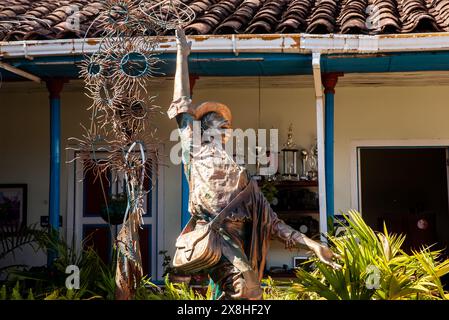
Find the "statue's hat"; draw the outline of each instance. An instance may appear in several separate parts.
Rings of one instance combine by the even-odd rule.
[[[230,126],[232,125],[232,114],[229,108],[225,105],[221,103],[215,102],[204,102],[197,107],[195,111],[195,115],[196,119],[200,120],[204,115],[209,113],[214,112],[220,115],[226,120],[228,121]]]

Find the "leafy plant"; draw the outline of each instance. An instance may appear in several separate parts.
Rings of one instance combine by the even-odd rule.
[[[274,182],[266,180],[262,183],[261,190],[265,197],[269,203],[272,203],[278,193],[278,191],[274,183]]]
[[[107,222],[113,225],[121,224],[123,221],[128,203],[127,194],[125,193],[121,193],[110,196],[107,202],[107,204],[103,205],[101,209],[101,217]]]
[[[110,266],[105,264],[93,248],[88,248],[77,252],[75,248],[68,245],[64,240],[60,238],[54,233],[45,233],[40,235],[38,240],[40,248],[45,250],[48,248],[54,252],[57,258],[53,262],[51,268],[43,267],[19,270],[13,270],[9,272],[10,282],[20,280],[25,286],[34,288],[34,293],[37,298],[50,299],[57,297],[61,299],[81,299],[94,298],[114,299],[115,295],[115,263],[111,263]],[[66,268],[73,265],[79,268],[80,288],[71,290],[66,288],[65,282],[67,277]]]
[[[20,225],[21,226],[13,225],[9,225],[5,224],[5,225],[0,226],[0,260],[4,259],[6,256],[11,255],[15,258],[15,254],[17,250],[22,250],[27,245],[32,247],[36,252],[39,248],[39,241],[45,233],[45,231],[38,228],[36,224],[30,226]],[[16,267],[24,267],[21,265],[12,265],[8,266],[0,267],[0,274],[11,268]]]
[[[298,280],[301,286],[292,286],[293,291],[314,293],[323,298],[332,300],[401,299],[447,299],[448,295],[443,288],[440,278],[444,275],[449,273],[449,260],[440,261],[441,251],[431,251],[429,247],[424,247],[410,255],[401,249],[406,236],[389,234],[385,225],[383,232],[375,232],[364,222],[360,214],[355,211],[350,211],[344,218],[349,225],[340,236],[329,236],[329,241],[334,251],[342,257],[341,262],[343,266],[341,270],[332,270],[319,261],[315,261],[317,268],[310,273],[301,268],[297,273]]]
[[[266,300],[315,300],[317,297],[317,295],[313,293],[309,293],[302,290],[292,290],[292,287],[296,287],[300,285],[296,282],[290,281],[276,281],[269,277],[262,280],[263,290],[263,299]]]
[[[166,275],[175,271],[173,267],[171,265],[171,257],[166,253],[169,251],[165,250],[161,250],[158,254],[163,256],[163,260],[162,267],[164,268],[163,277],[167,276]]]
[[[18,281],[12,289],[12,290],[8,291],[6,285],[3,285],[0,289],[0,300],[35,300],[33,292],[34,291],[30,288],[27,293],[22,294],[22,291],[20,287],[20,282]]]
[[[135,299],[138,300],[212,300],[212,288],[209,286],[206,293],[204,295],[193,288],[184,283],[174,283],[170,282],[168,276],[166,276],[164,289],[161,289],[154,284],[147,280],[143,282],[143,286],[137,290],[137,293]]]
[[[0,300],[6,300],[7,296],[7,292],[6,285],[3,285],[0,289]]]

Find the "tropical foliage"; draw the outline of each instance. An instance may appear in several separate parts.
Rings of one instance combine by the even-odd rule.
[[[342,268],[338,270],[332,269],[315,259],[310,267],[297,269],[297,278],[293,281],[275,281],[269,278],[263,280],[264,293],[263,298],[267,300],[318,300],[322,299],[341,300],[442,299],[448,299],[449,295],[443,288],[441,277],[449,273],[449,260],[441,260],[441,251],[426,247],[408,254],[403,249],[405,236],[390,234],[385,226],[383,232],[375,232],[365,223],[359,213],[351,210],[345,217],[347,224],[340,235],[329,236],[328,241],[333,250],[340,255]],[[39,268],[9,270],[8,280],[0,289],[0,299],[44,299],[48,300],[63,299],[75,300],[80,299],[114,299],[115,285],[115,263],[105,264],[93,249],[88,248],[78,253],[64,241],[53,234],[33,232],[34,241],[43,249],[48,248],[54,251],[57,257],[51,269],[45,267]],[[160,287],[151,282],[147,277],[143,279],[135,297],[138,300],[203,300],[212,298],[213,291],[210,286],[205,291],[182,283],[171,283],[167,274],[165,278],[165,285]],[[65,285],[66,269],[70,264],[80,267],[80,289],[67,289]],[[24,245],[31,242],[24,236],[24,241],[16,242]],[[166,262],[167,271],[171,270]]]
[[[366,224],[359,213],[351,210],[345,217],[348,225],[341,236],[330,236],[329,241],[334,251],[342,257],[342,269],[334,270],[315,260],[316,268],[312,273],[299,268],[297,275],[299,284],[292,286],[292,291],[314,293],[323,298],[335,300],[357,300],[374,299],[379,300],[408,299],[445,299],[449,298],[448,294],[444,291],[440,278],[449,272],[449,260],[440,261],[441,251],[437,250],[432,251],[430,247],[424,247],[408,255],[402,248],[406,236],[389,234],[385,225],[383,232],[375,232]]]
[[[145,279],[142,283],[141,288],[138,289],[135,299],[138,300],[212,300],[212,291],[210,285],[204,294],[183,282],[177,283],[170,282],[167,275],[165,278],[165,285],[163,290],[154,284],[148,279]]]
[[[105,264],[93,248],[87,248],[78,252],[74,247],[69,245],[55,233],[51,233],[42,231],[33,230],[33,240],[38,249],[43,250],[51,250],[56,257],[51,267],[36,267],[28,268],[21,266],[14,266],[14,268],[8,268],[8,276],[5,284],[10,287],[15,284],[16,291],[23,295],[29,292],[27,288],[33,288],[33,296],[37,299],[61,299],[66,298],[71,300],[92,298],[113,299],[115,291],[115,263]],[[65,283],[69,274],[66,273],[68,266],[76,266],[79,270],[80,287],[77,289],[67,289]]]
[[[0,228],[0,260],[4,259],[10,255],[14,258],[17,251],[22,250],[28,245],[36,251],[39,249],[39,240],[41,236],[45,234],[42,230],[38,229],[37,225],[26,226],[24,225],[13,225],[3,224]],[[20,267],[20,265],[14,265],[8,266],[0,267],[0,276],[9,269],[15,267]]]

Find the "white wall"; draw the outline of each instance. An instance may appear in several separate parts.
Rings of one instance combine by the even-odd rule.
[[[345,211],[351,207],[350,168],[350,148],[352,140],[407,139],[449,139],[449,109],[446,104],[449,99],[449,86],[428,86],[420,87],[337,87],[335,102],[335,209]],[[0,183],[27,183],[29,187],[28,218],[29,223],[39,222],[39,216],[48,214],[49,130],[49,114],[46,88],[26,83],[12,85],[4,84],[0,91]],[[280,145],[285,142],[288,126],[293,122],[294,138],[299,146],[309,148],[314,141],[316,124],[315,116],[314,93],[312,88],[272,88],[262,88],[260,98],[260,128],[279,128]],[[242,79],[234,78],[235,84],[219,85],[212,89],[207,78],[198,80],[194,94],[194,103],[212,99],[226,104],[232,109],[235,128],[257,128],[259,116],[259,91],[257,87],[241,84]],[[165,247],[173,254],[174,242],[180,230],[181,167],[168,164],[165,170],[164,201],[165,216]],[[87,123],[88,113],[85,109],[89,104],[89,99],[80,92],[80,84],[68,84],[62,95],[62,151],[67,145],[67,137],[81,135],[79,123]],[[299,253],[284,251],[282,244],[275,244],[270,254],[268,266],[286,264],[291,265],[291,257]],[[166,140],[166,154],[173,143],[168,141],[169,133],[175,126],[175,122],[162,115],[157,121],[160,135]],[[158,88],[159,97],[157,103],[165,109],[171,100],[171,82],[166,80],[164,85]],[[62,152],[62,205],[61,210],[65,223],[67,178],[65,152]],[[29,254],[27,260],[35,260],[35,256]],[[38,263],[45,263],[45,258],[41,257]]]
[[[422,87],[381,87],[337,88],[335,99],[335,204],[335,209],[345,211],[351,207],[350,180],[350,152],[352,140],[400,140],[404,139],[417,140],[449,139],[449,86],[424,86]]]

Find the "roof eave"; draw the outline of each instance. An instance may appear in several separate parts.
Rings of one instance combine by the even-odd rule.
[[[320,52],[325,54],[342,53],[352,53],[357,54],[391,52],[424,51],[432,51],[449,50],[449,33],[417,33],[413,34],[369,35],[353,35],[331,34],[322,35],[304,34],[269,34],[251,35],[247,34],[237,35],[223,35],[189,36],[189,40],[192,41],[192,52],[232,52],[237,55],[244,52],[285,53],[292,53],[309,54],[313,52]],[[99,49],[100,39],[67,39],[0,42],[0,58],[30,58],[42,56],[57,56],[90,54],[95,52]],[[158,50],[168,53],[174,53],[176,49],[175,37],[161,37],[159,42]]]

